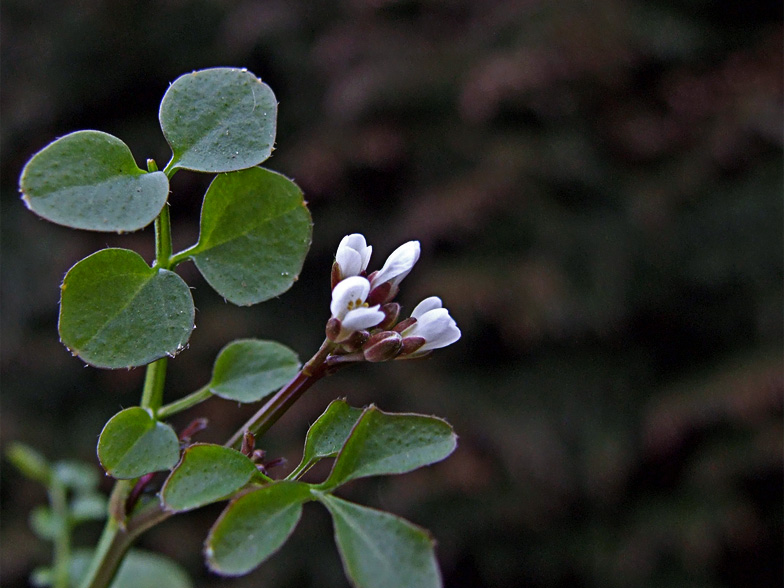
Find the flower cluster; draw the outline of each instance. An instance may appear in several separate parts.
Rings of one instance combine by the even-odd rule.
[[[433,296],[425,299],[415,307],[410,317],[398,322],[400,305],[393,301],[399,290],[400,283],[410,272],[420,257],[420,245],[418,241],[408,241],[393,251],[380,270],[366,275],[372,249],[362,234],[350,234],[340,241],[331,272],[332,288],[331,317],[327,324],[327,338],[340,345],[345,353],[361,354],[361,359],[373,362],[421,357],[436,349],[450,345],[460,338],[461,333],[439,297]]]

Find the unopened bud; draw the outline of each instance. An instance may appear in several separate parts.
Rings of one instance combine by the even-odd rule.
[[[341,331],[342,325],[340,320],[332,316],[328,321],[325,328],[326,336],[330,341],[335,341],[339,336]]]
[[[342,274],[340,269],[340,265],[336,261],[332,263],[331,274],[331,288],[334,289],[337,284],[342,280]]]
[[[398,288],[393,286],[391,282],[385,282],[370,291],[367,298],[367,303],[372,306],[378,304],[383,304],[393,299],[396,294],[397,294]]]
[[[401,309],[399,303],[389,303],[385,304],[379,309],[385,314],[385,318],[377,326],[377,328],[384,330],[390,329],[396,322],[399,316]]]
[[[423,346],[427,341],[422,337],[407,337],[402,340],[402,345],[400,355],[409,355],[415,352]]]
[[[401,333],[407,328],[417,322],[417,319],[412,317],[408,317],[410,318],[405,319],[396,325],[393,330],[399,333]]]
[[[364,358],[370,362],[384,362],[395,358],[401,350],[403,340],[400,334],[393,331],[383,331],[370,336],[362,349]]]
[[[358,351],[365,343],[368,339],[369,335],[368,331],[364,330],[354,331],[345,341],[341,342],[344,349],[350,352]]]
[[[246,430],[243,436],[240,452],[249,457],[251,456],[254,450],[255,442],[255,436],[250,430]]]

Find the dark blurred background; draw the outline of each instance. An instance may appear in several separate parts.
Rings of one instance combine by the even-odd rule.
[[[461,341],[427,361],[356,367],[322,382],[262,442],[270,454],[297,463],[305,430],[333,397],[346,396],[352,404],[442,415],[460,433],[460,448],[445,462],[405,476],[354,482],[344,497],[395,512],[434,532],[446,587],[768,587],[782,584],[782,7],[774,1],[345,0],[340,2],[221,0],[2,0],[2,443],[21,439],[54,459],[75,458],[95,463],[95,443],[103,423],[121,408],[138,403],[144,369],[108,371],[86,368],[59,344],[56,327],[59,281],[74,262],[104,246],[130,247],[153,259],[152,230],[121,236],[68,230],[35,218],[18,200],[17,177],[28,157],[58,136],[87,127],[112,133],[129,144],[140,165],[153,156],[162,168],[170,155],[157,123],[157,105],[171,80],[194,69],[226,65],[246,67],[271,85],[280,103],[276,153],[265,164],[294,178],[306,193],[315,222],[313,246],[298,283],[280,299],[247,309],[223,303],[188,262],[178,270],[194,288],[198,324],[188,350],[169,364],[168,401],[206,384],[216,352],[234,337],[279,339],[307,359],[320,343],[328,313],[330,263],[340,237],[362,231],[374,247],[374,268],[403,240],[420,239],[424,254],[400,295],[407,310],[428,295],[439,294],[464,332]],[[219,506],[174,518],[141,538],[141,547],[163,551],[187,567],[198,586],[346,587],[326,513],[310,505],[291,541],[255,574],[236,580],[219,580],[204,569],[199,548]],[[50,550],[26,529],[29,510],[46,499],[44,491],[5,466],[2,487],[2,584],[23,587],[32,567],[47,563]],[[173,180],[174,245],[179,251],[197,239],[199,206],[210,176],[181,172]],[[220,442],[255,409],[213,400],[176,420],[175,426],[206,414],[213,425],[199,440]],[[87,525],[77,537],[92,543],[101,527]]]

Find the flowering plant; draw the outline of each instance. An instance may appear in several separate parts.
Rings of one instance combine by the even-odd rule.
[[[289,178],[257,166],[271,155],[278,103],[269,87],[245,69],[216,68],[183,75],[171,85],[160,104],[160,125],[173,153],[163,171],[150,159],[145,170],[138,168],[129,148],[120,139],[98,131],[77,131],[48,144],[26,164],[19,182],[24,202],[36,215],[67,227],[97,231],[133,232],[154,222],[156,259],[150,265],[131,249],[105,248],[74,264],[61,284],[59,335],[71,353],[93,367],[113,369],[147,366],[140,403],[112,416],[101,431],[96,452],[103,470],[116,481],[108,501],[97,491],[98,477],[90,466],[65,462],[51,463],[30,447],[16,443],[7,454],[20,471],[47,486],[51,502],[33,517],[35,532],[54,543],[53,564],[33,572],[33,583],[38,586],[97,588],[134,586],[140,569],[160,586],[190,586],[190,581],[172,561],[131,547],[140,534],[172,516],[216,502],[228,503],[206,536],[204,554],[208,567],[218,575],[235,576],[251,572],[282,546],[297,525],[304,502],[320,502],[332,516],[338,550],[352,584],[362,588],[397,586],[432,588],[441,584],[432,538],[426,531],[392,514],[349,502],[334,493],[343,485],[358,478],[403,473],[447,458],[457,444],[450,424],[433,416],[385,413],[373,405],[357,409],[336,398],[308,430],[301,462],[282,479],[270,475],[280,460],[268,460],[256,442],[316,381],[353,363],[421,358],[460,339],[460,330],[437,296],[421,301],[408,318],[400,319],[401,307],[394,299],[420,256],[420,244],[413,240],[398,247],[378,271],[366,274],[373,251],[362,234],[347,235],[339,244],[331,271],[332,293],[324,343],[303,366],[294,352],[277,342],[249,339],[230,342],[217,356],[210,381],[203,387],[168,404],[163,403],[167,363],[186,347],[196,317],[189,287],[174,270],[183,262],[192,261],[210,286],[232,304],[253,305],[282,294],[297,278],[311,241],[311,219],[300,190]],[[170,178],[181,169],[217,174],[204,196],[198,242],[179,252],[173,252],[168,203]],[[215,396],[242,403],[266,402],[223,445],[191,442],[209,424],[202,415],[178,432],[166,420]],[[74,550],[71,544],[73,528],[85,520],[107,518],[96,549]],[[319,461],[334,459],[329,475],[320,483],[304,482],[301,477]]]

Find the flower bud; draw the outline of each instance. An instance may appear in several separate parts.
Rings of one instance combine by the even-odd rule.
[[[397,321],[401,308],[398,303],[388,303],[381,306],[380,310],[384,313],[386,318],[376,326],[380,329],[385,330],[390,329]]]
[[[390,282],[385,282],[371,290],[367,298],[367,303],[370,305],[383,304],[393,299],[399,290],[399,288]]]
[[[331,270],[331,289],[334,289],[335,287],[342,279],[340,266],[337,262],[333,262]]]
[[[254,450],[255,442],[255,436],[250,430],[246,430],[243,436],[240,452],[249,457],[250,457]]]
[[[413,336],[411,337],[402,338],[400,354],[402,356],[411,354],[417,351],[426,344],[426,340],[422,337]]]
[[[384,362],[395,358],[401,350],[402,344],[402,338],[399,333],[392,331],[382,331],[370,336],[366,343],[362,348],[364,358],[370,362]]]
[[[344,349],[349,352],[358,351],[365,343],[369,337],[368,331],[364,330],[359,330],[353,332],[347,339],[341,342]]]
[[[413,317],[408,318],[401,321],[395,326],[393,330],[400,333],[407,328],[417,322],[417,319]]]
[[[367,245],[365,238],[362,234],[356,233],[344,237],[339,244],[335,257],[335,264],[333,264],[332,281],[334,287],[340,281],[349,277],[361,275],[367,268],[372,252],[372,247]]]
[[[341,321],[337,318],[333,317],[328,320],[325,328],[326,336],[329,340],[334,341],[337,339],[340,334],[342,326]]]

